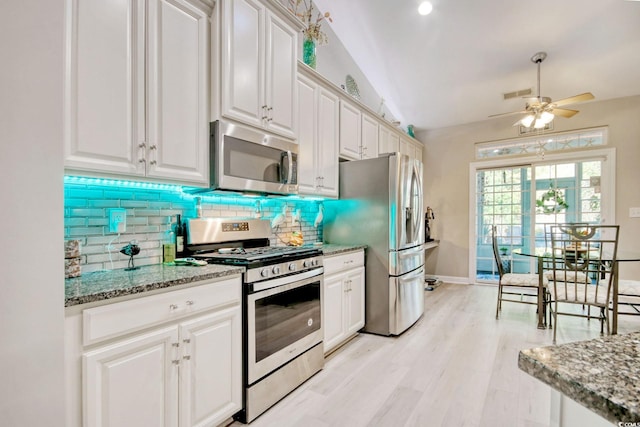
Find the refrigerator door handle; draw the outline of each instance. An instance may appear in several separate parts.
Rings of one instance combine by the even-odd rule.
[[[415,279],[424,275],[424,269],[425,268],[421,267],[419,268],[413,272],[399,278],[399,282],[404,283],[409,282],[415,280]]]

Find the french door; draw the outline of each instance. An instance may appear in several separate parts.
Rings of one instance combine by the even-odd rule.
[[[498,275],[491,245],[491,229],[494,224],[497,228],[498,245],[502,255],[505,272],[526,273],[534,271],[533,259],[511,254],[515,250],[533,251],[545,247],[545,224],[567,222],[606,223],[609,218],[613,221],[612,207],[613,193],[613,173],[610,169],[615,159],[608,163],[606,158],[614,155],[585,157],[583,152],[582,157],[573,159],[561,158],[544,161],[539,160],[517,165],[494,165],[482,169],[482,163],[475,164],[475,188],[471,189],[475,193],[474,220],[475,238],[471,247],[470,274],[478,282],[492,282],[497,280]]]

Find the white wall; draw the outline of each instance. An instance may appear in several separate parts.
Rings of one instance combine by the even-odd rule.
[[[64,426],[63,318],[64,314],[63,223],[62,97],[63,71],[63,2],[59,0],[37,0],[33,1],[3,1],[0,6],[0,38],[2,57],[0,73],[0,174],[2,178],[0,220],[2,227],[0,247],[0,424],[4,426]]]
[[[441,276],[468,277],[469,225],[469,163],[475,161],[474,143],[517,138],[517,128],[512,128],[513,118],[508,117],[452,127],[420,132],[417,136],[425,145],[424,155],[425,169],[425,205],[433,208],[436,214],[433,229],[434,238],[440,239],[440,246],[427,257],[426,271]],[[554,122],[555,132],[609,125],[609,147],[616,147],[616,221],[621,227],[620,250],[640,254],[640,244],[637,239],[640,234],[640,218],[628,218],[629,207],[640,206],[640,166],[640,95],[612,100],[586,103],[576,107],[581,112],[570,119],[557,118]],[[620,277],[640,280],[640,263],[621,264]]]

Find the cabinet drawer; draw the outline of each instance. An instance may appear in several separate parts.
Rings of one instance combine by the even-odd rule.
[[[163,322],[181,318],[188,315],[217,307],[235,303],[239,304],[241,300],[241,283],[240,278],[235,278],[203,284],[189,288],[92,308],[83,311],[83,345],[89,345],[107,339],[152,326]]]
[[[331,274],[356,267],[363,266],[364,264],[364,250],[359,250],[352,252],[333,256],[325,257],[323,261],[325,274]]]

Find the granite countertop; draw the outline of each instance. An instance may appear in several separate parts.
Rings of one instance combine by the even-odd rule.
[[[607,336],[602,338],[554,346],[521,350],[518,362],[519,368],[608,420],[612,422],[638,422],[640,418],[640,331],[628,334]]]
[[[106,271],[87,273],[79,277],[65,280],[65,307],[99,301],[126,295],[134,294],[205,280],[243,273],[245,268],[239,267],[209,264],[205,266],[173,266],[160,264],[156,265],[143,266],[136,270],[128,271],[121,269]]]
[[[338,255],[336,254],[351,252],[363,249],[366,249],[367,245],[360,245],[356,244],[352,245],[347,245],[335,244],[323,243],[322,246],[318,246],[322,251],[324,256]]]

